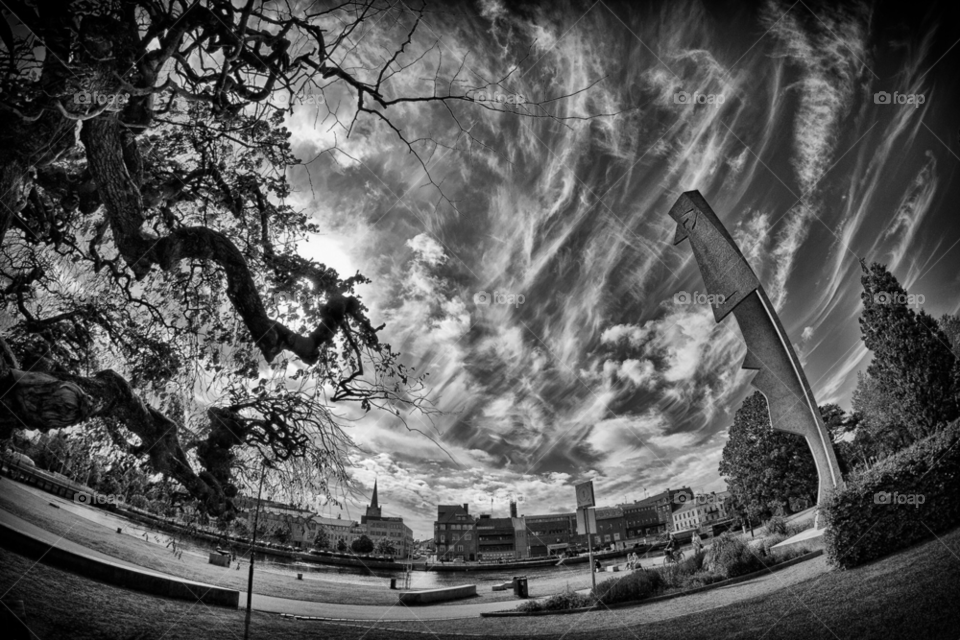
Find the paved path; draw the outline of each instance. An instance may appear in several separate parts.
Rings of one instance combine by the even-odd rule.
[[[511,610],[517,606],[512,602],[500,602],[448,604],[441,606],[408,607],[399,603],[390,606],[333,604],[301,601],[262,595],[254,593],[252,600],[252,609],[265,612],[304,616],[318,617],[332,620],[400,622],[411,622],[433,620],[453,620],[467,618],[477,618],[483,612]],[[245,610],[246,594],[241,594],[241,608]]]

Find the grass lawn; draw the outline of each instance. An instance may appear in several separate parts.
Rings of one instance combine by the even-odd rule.
[[[509,640],[541,635],[576,640],[655,638],[659,640],[685,640],[729,638],[827,638],[858,640],[866,638],[952,639],[960,638],[960,529],[956,529],[936,540],[927,541],[900,553],[852,570],[831,572],[771,594],[732,605],[683,615],[685,598],[672,601],[680,617],[644,625],[643,607],[561,616],[515,619],[481,619],[416,623],[338,624],[287,620],[271,614],[253,613],[252,638],[276,639],[315,637],[335,639],[451,638],[467,634]],[[95,582],[30,561],[9,551],[0,549],[0,592],[4,599],[24,600],[30,626],[40,638],[151,640],[185,638],[242,639],[244,613],[143,595]]]

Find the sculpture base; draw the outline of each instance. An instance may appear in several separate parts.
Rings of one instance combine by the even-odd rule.
[[[809,528],[771,547],[772,550],[781,550],[793,547],[804,546],[811,550],[824,549],[824,542],[823,537],[826,529]]]

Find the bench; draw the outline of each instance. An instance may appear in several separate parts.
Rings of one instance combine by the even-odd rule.
[[[399,595],[399,603],[407,605],[420,605],[472,597],[476,596],[476,584],[426,590],[401,592]]]

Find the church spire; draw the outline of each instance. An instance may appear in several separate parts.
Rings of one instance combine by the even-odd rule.
[[[378,502],[378,494],[377,479],[375,479],[375,483],[370,507],[373,509],[377,509],[379,507]]]

